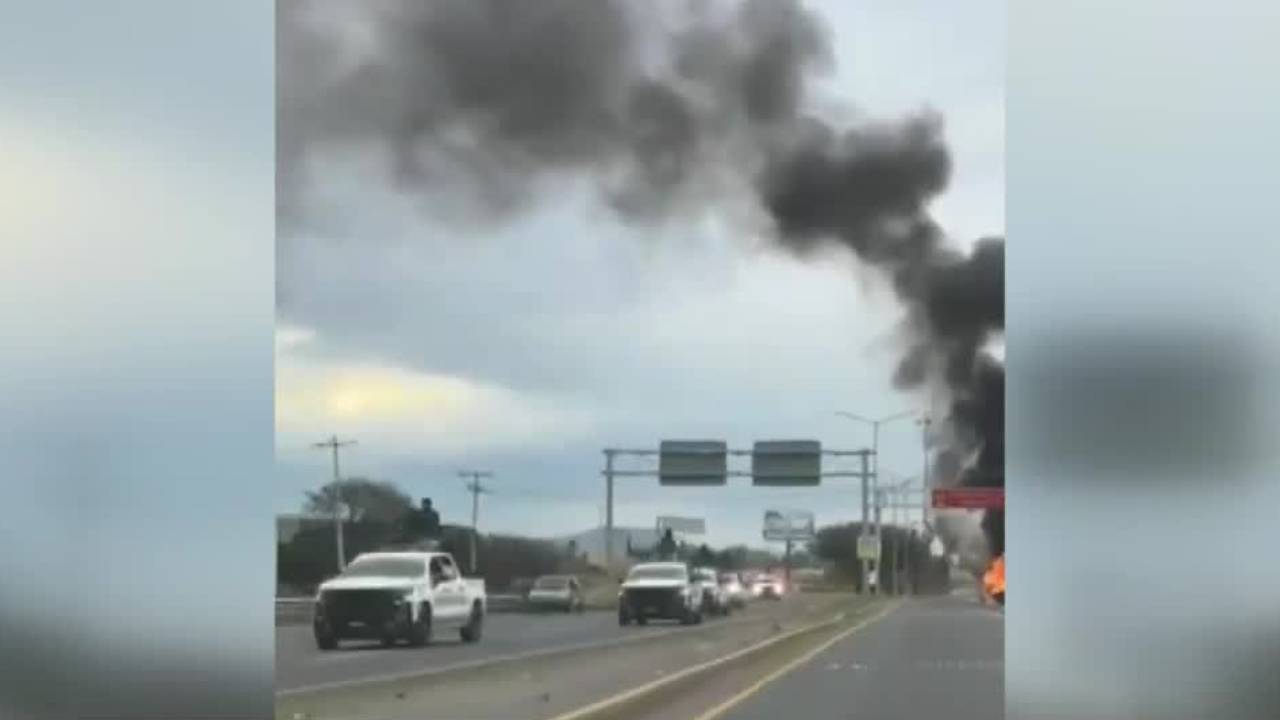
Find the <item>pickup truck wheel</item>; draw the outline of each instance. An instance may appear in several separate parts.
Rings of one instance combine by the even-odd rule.
[[[647,618],[642,615],[636,618],[636,623],[641,626],[645,626],[647,623]]]
[[[408,641],[411,646],[416,647],[420,647],[428,645],[431,639],[432,623],[430,606],[425,605],[420,609],[418,621],[412,624],[409,629],[408,636]]]
[[[318,649],[325,651],[336,649],[338,643],[337,639],[331,630],[327,627],[317,623],[313,625],[314,636]]]
[[[480,640],[482,635],[483,621],[483,611],[478,603],[473,606],[470,617],[467,624],[460,629],[460,636],[463,642],[470,643],[474,643]]]
[[[618,622],[620,626],[626,626],[630,624],[630,618],[624,609],[620,607],[618,614]]]

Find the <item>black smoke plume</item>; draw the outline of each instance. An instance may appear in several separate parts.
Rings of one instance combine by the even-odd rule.
[[[938,463],[942,484],[1003,485],[1003,366],[983,350],[1004,328],[1004,244],[1001,238],[983,238],[969,254],[960,250],[930,216],[930,205],[947,187],[952,166],[940,116],[928,111],[893,122],[860,122],[841,127],[812,113],[811,79],[832,67],[830,33],[820,19],[792,0],[654,0],[444,0],[374,3],[280,0],[278,16],[278,191],[283,253],[294,231],[322,214],[305,199],[310,161],[322,152],[370,147],[387,160],[388,177],[406,192],[469,202],[491,218],[539,201],[543,189],[562,175],[589,176],[605,201],[629,221],[653,221],[746,202],[757,209],[779,244],[801,255],[835,243],[885,274],[906,311],[911,342],[892,380],[899,388],[944,393],[948,402],[946,457],[976,458],[957,472],[954,462]],[[991,551],[1003,552],[1003,514],[990,513],[983,523]]]

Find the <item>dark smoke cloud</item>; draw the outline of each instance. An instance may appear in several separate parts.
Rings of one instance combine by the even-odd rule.
[[[317,56],[332,55],[342,43],[322,20],[327,3],[284,0],[279,15],[280,139],[283,166],[301,169],[310,148],[373,142],[388,158],[396,180],[408,188],[453,192],[479,203],[485,212],[519,209],[539,185],[535,181],[558,171],[593,172],[606,199],[626,216],[649,218],[707,194],[718,175],[734,176],[727,166],[750,163],[768,133],[789,130],[799,110],[806,73],[830,64],[830,49],[821,25],[793,2],[750,0],[726,14],[706,3],[631,3],[618,0],[447,0],[372,3],[368,13],[375,38],[353,66],[320,78]],[[291,172],[288,184],[304,181]],[[678,21],[679,32],[664,28]]]
[[[902,120],[838,128],[807,112],[808,79],[831,68],[830,33],[819,19],[792,0],[626,2],[619,0],[449,0],[372,3],[362,9],[368,33],[351,42],[317,19],[334,3],[281,0],[278,21],[280,212],[285,235],[318,216],[304,201],[308,161],[313,155],[354,146],[375,149],[387,159],[390,179],[416,195],[470,201],[491,218],[519,210],[559,175],[590,176],[605,201],[629,221],[650,221],[749,200],[772,227],[778,243],[802,256],[834,243],[885,274],[907,312],[911,342],[892,381],[901,389],[942,389],[951,402],[948,458],[977,456],[977,462],[965,469],[939,463],[940,481],[1003,485],[1003,367],[982,351],[1004,329],[1003,239],[988,237],[967,254],[957,249],[929,214],[930,205],[947,187],[952,167],[939,115],[927,111]],[[987,531],[992,548],[1002,547],[1002,516],[990,515]]]

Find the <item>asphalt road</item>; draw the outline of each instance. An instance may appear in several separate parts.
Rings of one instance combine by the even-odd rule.
[[[995,607],[980,605],[975,597],[967,594],[945,597],[909,599],[887,615],[838,642],[731,708],[723,717],[727,720],[772,720],[782,717],[802,717],[814,720],[876,720],[934,718],[953,720],[999,720],[1004,717],[1003,612]]]
[[[344,641],[338,650],[324,652],[317,650],[309,624],[276,627],[276,692],[412,673],[560,648],[616,642],[635,635],[690,630],[674,623],[652,622],[646,627],[618,625],[616,613],[609,611],[589,611],[581,614],[490,614],[486,619],[483,639],[477,644],[462,644],[455,633],[441,634],[426,648],[396,647],[383,649],[377,642]],[[792,601],[777,602],[757,602],[727,618],[707,618],[707,623],[729,623],[784,610]]]

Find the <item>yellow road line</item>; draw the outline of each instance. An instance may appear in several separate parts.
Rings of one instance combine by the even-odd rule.
[[[791,661],[720,704],[697,716],[696,720],[716,720],[733,708],[757,693],[766,686],[809,661],[832,646],[866,626],[884,617],[901,605],[901,600],[887,606],[878,613],[859,622],[830,639],[804,655]]]

